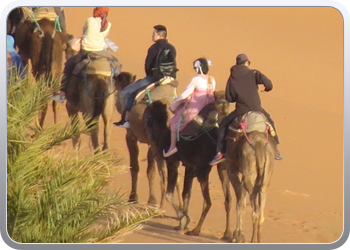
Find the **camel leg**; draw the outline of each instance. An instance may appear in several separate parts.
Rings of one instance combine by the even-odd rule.
[[[243,220],[242,222],[243,215],[246,205],[246,197],[247,193],[245,189],[243,188],[239,175],[238,171],[229,171],[229,175],[231,183],[234,189],[236,197],[236,211],[237,215],[236,228],[233,234],[232,242],[239,243],[245,243],[245,239],[243,229]]]
[[[198,175],[198,179],[200,183],[202,194],[204,199],[202,213],[199,221],[196,227],[191,231],[186,232],[186,235],[198,236],[205,219],[212,205],[209,192],[209,174],[211,169],[208,165],[206,168],[207,170],[202,174]]]
[[[183,209],[183,214],[181,218],[180,219],[180,224],[174,229],[179,230],[185,230],[190,222],[190,218],[188,214],[189,203],[191,195],[191,191],[193,182],[194,175],[194,171],[193,167],[185,166],[185,170],[184,187],[182,195],[184,208]]]
[[[48,108],[48,104],[45,104],[42,109],[42,111],[39,118],[39,125],[41,128],[42,129],[43,129],[43,125],[45,120]]]
[[[243,169],[242,176],[242,184],[246,193],[248,192],[252,209],[252,216],[253,230],[251,240],[252,243],[257,241],[258,222],[260,215],[260,203],[259,198],[260,200],[259,193],[260,191],[256,185],[261,185],[262,179],[260,179],[264,177],[258,175],[256,163],[256,157],[246,157],[241,160],[240,165]],[[255,153],[253,150],[252,154],[255,155]]]
[[[252,191],[254,192],[251,198],[251,202],[253,209],[252,215],[253,221],[253,232],[251,242],[255,242],[260,243],[261,241],[261,237],[263,224],[265,220],[264,211],[266,203],[267,195],[267,191],[270,181],[272,174],[272,168],[270,164],[270,161],[267,161],[266,165],[271,167],[267,169],[265,169],[265,173],[263,176],[259,176],[259,178],[263,178],[261,182],[262,182],[262,184],[260,190],[256,190]],[[274,154],[271,154],[270,158],[274,159]]]
[[[245,189],[249,193],[250,201],[252,209],[252,221],[253,227],[251,239],[251,243],[257,242],[258,224],[260,216],[260,202],[259,191],[255,185],[255,183],[258,183],[261,177],[257,176],[257,173],[252,171],[244,171],[242,179],[243,185]],[[257,167],[254,161],[247,163],[248,168],[243,168],[244,170],[249,169],[251,165],[253,170]]]
[[[183,203],[181,193],[180,185],[178,176],[177,175],[176,185],[176,189],[178,200],[180,210],[181,209],[183,209]]]
[[[90,136],[92,145],[94,149],[94,151],[93,149],[94,154],[100,151],[99,140],[98,142],[99,126],[99,120],[98,122],[99,117],[91,118],[91,114],[82,113],[87,126],[91,126],[91,122],[92,124],[95,120],[96,121],[94,125],[93,124],[94,128],[90,131]],[[97,122],[96,120],[97,118]]]
[[[180,198],[179,196],[179,205],[177,205],[174,201],[174,191],[176,186],[178,192],[179,192],[178,173],[179,162],[178,160],[174,160],[170,158],[167,158],[166,162],[167,168],[167,175],[168,177],[166,195],[166,200],[171,204],[175,211],[177,215],[177,219],[180,219],[183,215],[182,210],[181,212],[182,206],[182,202],[180,203],[182,200],[181,196]]]
[[[112,119],[113,107],[113,103],[114,99],[113,96],[109,96],[106,102],[106,104],[103,110],[102,114],[102,118],[104,122],[104,139],[103,150],[107,150],[109,147],[109,139],[111,134],[112,128]]]
[[[79,109],[79,108],[72,105],[67,100],[66,106],[66,110],[67,108],[68,115],[72,124],[76,123],[75,122],[75,119],[79,119],[78,115]],[[72,141],[74,149],[79,149],[80,147],[80,143],[81,143],[80,139],[80,135],[75,136],[77,137],[72,138]]]
[[[155,162],[153,153],[151,147],[148,148],[147,159],[147,175],[149,186],[149,193],[148,204],[156,205],[157,203],[154,190],[155,169]]]
[[[258,193],[254,192],[250,195],[250,200],[252,208],[252,220],[253,228],[251,240],[251,243],[255,243],[257,242],[258,224],[260,215],[260,211],[259,198],[260,198]]]
[[[159,174],[160,178],[161,193],[160,208],[162,208],[164,204],[165,196],[166,192],[167,180],[167,174],[165,162],[164,158],[160,156],[160,153],[156,154],[154,154],[157,164]]]
[[[112,113],[107,112],[109,111],[104,110],[104,112],[102,112],[102,117],[104,125],[104,139],[103,146],[102,150],[107,150],[109,147],[109,138],[111,133],[112,125],[111,127],[112,122],[111,117],[112,117]]]
[[[128,129],[127,131],[126,138],[126,143],[128,148],[130,161],[131,182],[131,192],[129,196],[129,202],[138,202],[137,187],[139,168],[139,161],[138,163],[139,149],[137,143],[137,139],[133,133]]]
[[[224,234],[222,238],[224,240],[230,240],[232,236],[232,232],[230,228],[230,215],[231,205],[232,197],[231,199],[229,180],[228,176],[226,163],[220,163],[222,164],[218,164],[217,169],[218,173],[221,183],[225,199],[226,222],[226,228]]]
[[[97,126],[91,131],[90,135],[91,137],[91,141],[94,149],[94,153],[96,153],[100,151],[100,147],[98,139],[99,129],[99,123],[97,122],[95,126]],[[96,118],[94,119],[99,119],[97,118]],[[88,123],[89,125],[89,122]]]
[[[260,197],[258,198],[260,201],[259,213],[260,215],[258,219],[257,237],[257,242],[260,243],[261,241],[261,237],[263,224],[265,220],[264,211],[266,203],[267,193],[267,187],[263,187],[259,194]]]
[[[52,107],[54,122],[54,124],[57,124],[57,120],[58,106],[57,102],[53,101],[52,102]]]

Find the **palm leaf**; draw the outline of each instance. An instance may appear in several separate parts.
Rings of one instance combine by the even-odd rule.
[[[57,147],[65,140],[71,139],[82,133],[88,133],[94,126],[85,127],[85,122],[75,118],[65,124],[57,124],[42,130],[37,124],[37,116],[59,84],[58,79],[51,79],[54,83],[54,89],[49,88],[46,79],[42,78],[34,83],[31,79],[26,78],[22,80],[10,82],[7,94],[7,218],[8,235],[15,241],[27,243],[94,242],[103,242],[107,240],[119,241],[125,234],[141,228],[140,223],[162,213],[159,209],[150,206],[127,203],[124,193],[120,190],[112,194],[107,191],[107,179],[119,172],[125,170],[118,155],[108,152],[101,152],[83,157],[78,157],[82,152],[58,151]]]

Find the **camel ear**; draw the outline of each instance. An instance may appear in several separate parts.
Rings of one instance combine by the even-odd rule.
[[[133,79],[132,82],[135,82],[136,80],[137,75],[134,75],[132,79]]]

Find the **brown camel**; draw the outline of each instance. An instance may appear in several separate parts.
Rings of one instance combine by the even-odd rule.
[[[211,170],[209,163],[216,153],[216,148],[217,126],[213,126],[200,136],[191,140],[181,139],[177,143],[178,152],[166,159],[169,175],[168,179],[167,198],[173,204],[174,183],[177,177],[177,171],[175,171],[181,161],[185,168],[185,175],[183,192],[182,194],[184,205],[183,209],[178,210],[178,217],[180,224],[174,229],[181,230],[187,229],[190,219],[188,212],[190,198],[193,180],[196,176],[200,184],[204,201],[202,213],[197,225],[193,230],[185,232],[188,235],[193,235],[198,236],[206,216],[212,204],[209,192],[209,174]],[[168,107],[170,103],[162,100],[154,102],[148,107],[145,114],[148,120],[148,131],[155,139],[158,147],[166,150],[170,144],[170,130],[167,122],[169,115]],[[221,163],[216,167],[221,181],[225,199],[226,221],[226,229],[224,233],[223,239],[231,239],[230,222],[230,215],[231,199],[229,181],[226,168],[225,163]],[[220,110],[219,115],[227,115],[229,104],[223,100],[223,92],[219,91],[216,95],[216,100],[215,107]]]
[[[56,29],[55,22],[45,18],[38,21],[34,22],[30,20],[26,20],[17,26],[15,34],[15,40],[19,50],[18,52],[21,57],[25,67],[27,67],[30,59],[31,63],[32,71],[33,76],[37,79],[44,77],[47,79],[49,88],[52,84],[51,80],[59,78],[62,72],[64,59],[64,52],[67,47],[67,34],[60,32]],[[39,119],[39,124],[42,128],[46,116],[48,105],[45,105]],[[57,103],[53,101],[52,103],[52,107],[54,115],[54,122],[57,123]]]
[[[76,117],[80,111],[89,126],[93,121],[97,123],[90,134],[93,147],[95,152],[100,150],[98,135],[99,127],[99,119],[101,115],[104,123],[104,140],[102,150],[105,150],[109,148],[109,140],[111,132],[112,121],[112,117],[115,102],[114,93],[116,91],[114,75],[111,70],[109,61],[104,57],[99,57],[98,59],[92,60],[90,62],[82,71],[72,75],[67,85],[67,89],[66,98],[67,98],[66,107],[68,114],[70,118]],[[76,148],[80,146],[80,136],[73,138],[73,146]]]
[[[252,208],[253,234],[252,232],[251,242],[261,242],[261,233],[264,220],[264,210],[266,202],[267,191],[272,175],[276,149],[276,143],[273,137],[263,132],[255,131],[244,133],[237,135],[235,131],[230,130],[226,138],[227,142],[227,150],[226,155],[230,180],[236,195],[237,204],[236,208],[237,212],[237,217],[236,228],[233,234],[232,242],[244,243],[245,239],[243,231],[243,220],[242,215],[246,206],[246,196],[249,195],[250,203]],[[265,131],[263,129],[259,131]]]
[[[126,133],[126,143],[128,148],[130,160],[131,184],[131,192],[129,196],[129,202],[138,202],[137,185],[138,181],[139,165],[138,157],[139,153],[138,142],[145,143],[149,145],[147,156],[147,175],[149,183],[149,193],[148,204],[158,204],[154,193],[155,161],[156,161],[161,181],[160,183],[161,187],[161,200],[159,204],[162,208],[165,197],[167,182],[167,173],[164,158],[162,154],[162,150],[158,148],[153,139],[149,135],[146,130],[145,123],[146,122],[143,116],[145,110],[150,103],[146,101],[142,100],[140,102],[136,103],[130,111],[129,118],[130,127]],[[116,78],[116,87],[118,91],[116,94],[116,106],[119,113],[123,113],[123,106],[118,93],[119,93],[129,84],[135,81],[136,77],[128,72],[121,72]],[[159,86],[150,91],[150,95],[153,101],[163,97],[173,101],[174,97],[175,86],[177,86],[177,82],[174,81],[169,84]],[[176,185],[178,192],[179,195],[178,185]],[[179,198],[180,205],[181,207],[181,201]]]

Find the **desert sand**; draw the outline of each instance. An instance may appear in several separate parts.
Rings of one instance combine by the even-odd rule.
[[[341,13],[330,7],[111,7],[108,19],[113,25],[109,36],[119,47],[119,51],[112,53],[123,63],[123,70],[132,72],[140,78],[144,76],[144,61],[148,47],[152,44],[151,37],[154,25],[163,23],[168,29],[168,39],[177,49],[179,94],[194,75],[191,62],[203,55],[212,61],[210,72],[217,80],[217,90],[225,89],[230,67],[235,64],[235,56],[240,53],[246,53],[252,62],[250,67],[258,69],[272,80],[275,88],[270,92],[261,94],[263,107],[270,113],[275,122],[281,143],[279,148],[285,160],[276,162],[265,209],[266,218],[262,238],[262,243],[331,243],[336,241],[342,236],[344,215],[343,206],[343,21]],[[122,243],[226,243],[220,239],[224,232],[225,220],[224,200],[216,168],[213,167],[210,177],[210,192],[213,205],[203,225],[201,235],[197,237],[186,235],[173,229],[179,223],[174,219],[175,213],[167,202],[164,207],[166,216],[162,218],[155,218],[144,224],[144,228],[125,237]],[[65,7],[68,32],[79,37],[86,18],[92,15],[93,7]],[[124,163],[128,165],[128,154],[124,138],[125,129],[113,127],[110,149],[124,159]],[[140,144],[140,159],[141,165],[138,190],[140,202],[145,203],[148,197],[148,185],[146,175],[146,145]],[[197,180],[193,186],[189,212],[191,217],[190,230],[194,227],[198,221],[203,201]],[[129,195],[131,181],[129,171],[110,178],[110,189],[121,189]],[[246,238],[250,239],[251,229],[250,206],[248,206],[244,218]],[[59,121],[66,122],[68,117],[64,105],[60,104]],[[231,225],[235,226],[235,200],[233,196]],[[52,125],[52,116],[50,112],[45,125]],[[89,138],[84,136],[85,147],[88,153]],[[66,149],[72,146],[68,140],[61,146]],[[114,117],[115,121],[119,120],[120,116],[115,110]],[[180,167],[181,179],[183,181],[183,167]]]

